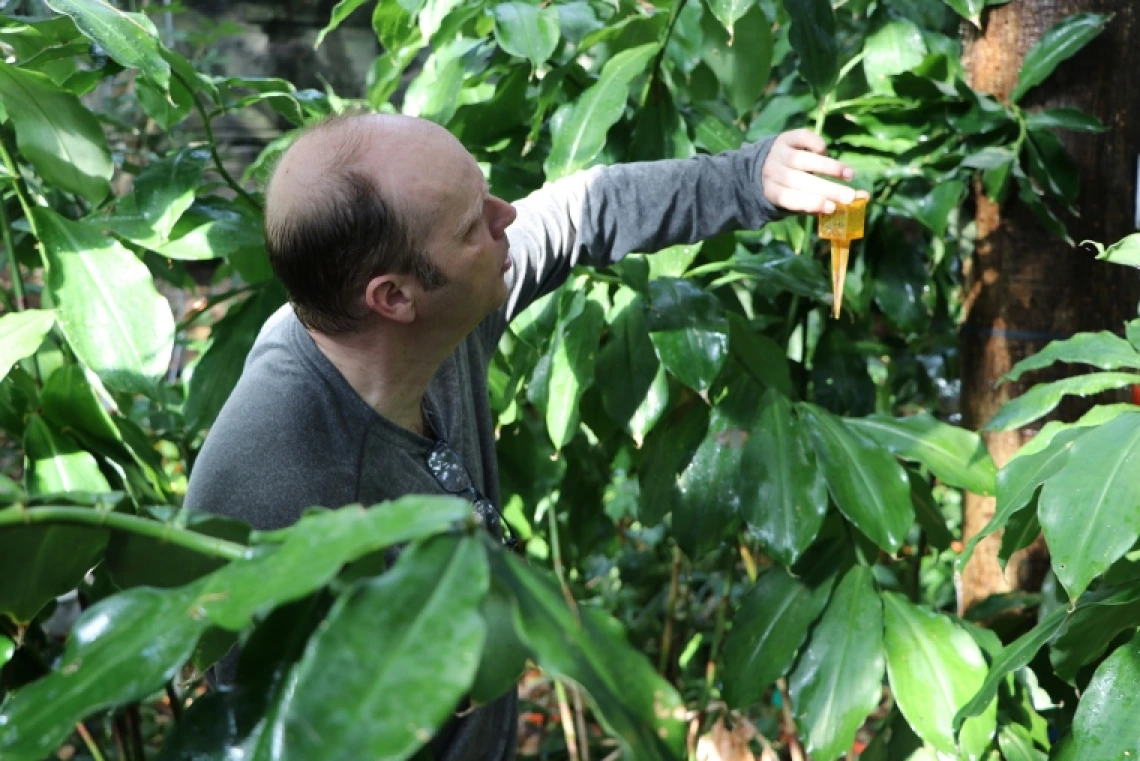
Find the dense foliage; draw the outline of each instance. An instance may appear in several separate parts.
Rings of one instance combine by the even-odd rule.
[[[1051,423],[999,473],[977,434],[955,427],[955,329],[960,313],[960,267],[974,240],[966,204],[975,179],[993,199],[1019,198],[1058,236],[1067,234],[1056,213],[1076,200],[1079,177],[1053,130],[1101,131],[1098,120],[1071,109],[1024,112],[1016,103],[1109,23],[1102,15],[1076,15],[1051,30],[1027,57],[1012,103],[1000,103],[966,85],[956,34],[963,16],[977,21],[982,0],[759,0],[552,3],[383,0],[371,18],[384,50],[371,69],[366,104],[435,120],[454,132],[482,163],[495,193],[514,200],[547,181],[595,164],[716,153],[796,125],[817,129],[872,195],[866,242],[854,249],[841,320],[831,320],[831,298],[809,217],[625,260],[607,272],[585,271],[513,322],[490,372],[508,519],[526,539],[527,564],[481,540],[461,502],[413,497],[375,509],[313,510],[297,527],[270,533],[178,508],[189,468],[263,320],[285,300],[265,261],[257,186],[293,133],[269,145],[239,183],[223,165],[210,120],[242,108],[269,108],[293,128],[356,103],[279,80],[208,76],[160,41],[150,21],[96,0],[47,0],[57,15],[42,20],[0,16],[1,226],[9,274],[0,326],[0,425],[9,439],[0,516],[0,750],[4,759],[41,759],[78,731],[86,753],[112,741],[120,758],[146,757],[138,705],[164,693],[175,728],[149,727],[159,758],[410,758],[466,693],[482,702],[512,688],[528,657],[554,679],[562,729],[544,738],[542,753],[584,758],[617,746],[631,759],[677,758],[707,733],[735,732],[760,749],[830,761],[854,750],[865,758],[1110,759],[1140,752],[1133,721],[1140,699],[1140,577],[1134,551],[1140,531],[1140,416],[1132,405],[1101,405],[1075,425]],[[963,619],[953,613],[957,541],[961,490],[997,495],[1005,557],[1043,530],[1054,557],[1047,595],[985,602]],[[1014,429],[1046,415],[1062,397],[1133,385],[1140,369],[1140,321],[1125,334],[1076,335],[1021,363],[1013,377],[1058,362],[1090,363],[1103,371],[1037,387],[1004,409],[989,426]],[[239,638],[245,643],[236,690],[202,694],[200,674]],[[1009,605],[1040,607],[1040,622],[1026,633],[978,626]],[[83,612],[66,637],[54,629],[59,597],[78,587]],[[1110,262],[1140,264],[1138,237],[1101,250]],[[411,541],[394,569],[377,576],[384,547]],[[174,312],[170,294],[206,293],[205,302]],[[330,30],[367,2],[341,0]],[[139,118],[161,128],[128,141]],[[582,689],[590,717],[568,707]]]

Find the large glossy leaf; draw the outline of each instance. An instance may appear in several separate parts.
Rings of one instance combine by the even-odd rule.
[[[1025,56],[1019,74],[1017,84],[1011,94],[1011,101],[1016,103],[1028,90],[1047,79],[1060,63],[1076,54],[1102,31],[1109,19],[1107,15],[1092,13],[1080,13],[1068,17],[1049,29]]]
[[[1103,372],[1065,378],[1058,381],[1036,385],[1020,396],[1004,404],[997,414],[986,424],[983,430],[994,431],[1012,430],[1028,424],[1052,411],[1066,395],[1088,396],[1114,389],[1131,387],[1140,377],[1135,374],[1116,372]]]
[[[465,58],[480,42],[469,38],[457,38],[434,49],[420,73],[407,88],[403,106],[404,113],[444,124],[450,120],[458,107],[458,99],[465,77]]]
[[[723,27],[708,15],[702,16],[701,27],[702,33],[701,58],[715,74],[729,102],[739,114],[748,114],[754,111],[767,84],[771,68],[773,45],[771,24],[757,3],[751,0],[742,15],[732,24],[727,24]]]
[[[647,44],[618,52],[603,67],[598,81],[584,92],[577,101],[560,107],[551,121],[552,142],[551,151],[544,165],[547,179],[554,180],[588,166],[605,145],[607,132],[623,115],[631,82],[643,72],[658,50],[657,44]]]
[[[478,606],[488,589],[488,568],[479,538],[440,537],[405,550],[394,567],[377,578],[364,581],[339,598],[289,677],[290,683],[265,734],[278,741],[261,744],[253,758],[259,760],[366,758],[398,760],[408,758],[449,716],[474,678],[486,631]]]
[[[781,393],[773,389],[765,394],[743,453],[749,473],[756,473],[754,489],[746,491],[742,506],[743,514],[751,534],[759,540],[766,552],[785,565],[791,565],[811,543],[822,525],[828,504],[826,482],[803,424],[793,416],[790,401]]]
[[[1116,370],[1122,368],[1140,369],[1140,353],[1125,339],[1107,331],[1093,333],[1080,333],[1070,338],[1052,342],[1039,352],[1022,360],[1001,377],[1001,381],[1017,381],[1024,373],[1046,367],[1057,362],[1088,364],[1103,370]]]
[[[725,700],[731,708],[744,709],[758,702],[773,682],[790,668],[813,623],[826,606],[834,580],[832,576],[810,583],[807,579],[794,577],[785,569],[778,566],[764,573],[744,598],[734,616],[732,628],[725,640],[723,654],[724,662],[723,679]]]
[[[4,378],[17,362],[35,353],[55,324],[55,314],[52,310],[29,309],[22,312],[11,313],[0,316],[0,381]]]
[[[647,761],[673,759],[681,756],[686,727],[684,703],[673,687],[656,672],[645,656],[631,647],[614,621],[596,608],[581,606],[571,611],[554,582],[540,575],[506,552],[489,555],[493,578],[512,591],[516,601],[515,618],[517,631],[542,668],[556,678],[572,680],[583,688],[602,723],[619,740],[623,758]]]
[[[551,56],[558,42],[560,33],[558,6],[540,7],[530,3],[513,0],[512,2],[498,3],[491,9],[495,22],[494,31],[496,40],[502,49],[514,56],[528,59],[535,69]]]
[[[76,492],[96,493],[109,491],[110,487],[93,456],[78,446],[74,439],[56,429],[36,413],[28,418],[24,436],[25,470],[25,487],[30,495]]]
[[[521,640],[515,626],[514,603],[511,591],[500,582],[492,582],[487,594],[483,599],[480,610],[487,632],[470,692],[470,700],[477,705],[491,702],[509,691],[518,689],[518,682],[526,667],[531,654]]]
[[[191,205],[178,220],[170,234],[170,240],[154,246],[152,241],[146,239],[135,242],[153,247],[156,252],[168,258],[193,261],[232,257],[234,265],[239,267],[237,255],[252,250],[263,251],[264,243],[260,219],[252,215],[246,207],[216,196],[194,199]]]
[[[699,392],[707,391],[728,360],[728,323],[721,306],[714,295],[700,289],[693,281],[670,278],[660,278],[650,283],[650,305],[646,316],[652,342],[662,363],[685,385]]]
[[[187,148],[148,165],[135,180],[133,193],[118,200],[114,214],[102,222],[129,239],[149,247],[161,245],[168,239],[177,221],[194,201],[195,192],[200,185],[210,156],[209,152],[200,148]]]
[[[54,10],[72,17],[80,30],[97,44],[109,56],[126,68],[137,68],[148,78],[164,90],[169,87],[171,72],[169,65],[160,53],[161,44],[138,16],[122,12],[104,0],[45,0],[46,4]]]
[[[879,596],[875,592],[871,569],[859,566],[850,570],[836,588],[789,680],[790,693],[796,719],[807,751],[815,761],[833,761],[850,749],[858,729],[880,702],[885,662],[883,647],[883,611]]]
[[[984,495],[993,494],[996,488],[996,469],[980,437],[974,432],[944,423],[925,412],[903,418],[874,415],[864,418],[845,418],[846,424],[887,449],[900,458],[925,465],[937,477],[950,485]]]
[[[945,0],[948,5],[964,18],[970,21],[977,27],[981,28],[981,20],[980,16],[981,12],[987,4],[987,0]]]
[[[1123,632],[1140,626],[1140,583],[1134,582],[1119,587],[1103,586],[1087,595],[1087,599],[1097,599],[1101,604],[1094,607],[1083,607],[1075,611],[1051,645],[1050,660],[1058,677],[1074,683],[1081,667],[1100,658],[1112,642]]]
[[[1046,754],[1035,747],[1033,738],[1029,730],[1018,724],[1008,724],[1002,728],[998,736],[998,744],[1005,761],[1046,761]]]
[[[863,66],[866,77],[873,90],[891,92],[890,77],[913,69],[921,63],[926,54],[926,49],[921,30],[908,20],[895,20],[885,24],[879,29],[868,36],[864,44],[864,53]]]
[[[366,509],[357,505],[307,514],[294,526],[279,533],[284,542],[231,563],[203,581],[202,613],[217,626],[233,631],[243,630],[258,613],[309,594],[331,580],[345,564],[374,551],[446,530],[457,521],[470,516],[470,504],[460,499],[414,495]]]
[[[830,0],[785,0],[784,4],[792,22],[789,34],[790,44],[801,60],[797,71],[808,83],[819,99],[830,92],[836,83],[839,67],[835,17]]]
[[[679,475],[689,463],[695,452],[705,437],[709,421],[708,409],[703,403],[680,412],[660,425],[647,437],[643,446],[644,458],[638,470],[639,486],[639,516],[642,522],[650,526],[656,525],[681,502],[681,494],[677,484]]]
[[[1068,461],[1060,472],[1042,486],[1038,516],[1049,546],[1054,571],[1072,598],[1078,597],[1092,581],[1129,550],[1140,536],[1140,481],[1135,477],[1140,470],[1140,414],[1126,414],[1081,436],[1072,445]]]
[[[604,313],[599,303],[593,299],[584,299],[580,312],[561,324],[551,351],[546,419],[548,433],[557,450],[569,444],[577,431],[579,420],[579,406],[582,395],[595,381],[595,361],[601,331],[604,325]]]
[[[210,343],[195,366],[189,380],[187,397],[183,412],[188,430],[201,430],[211,425],[238,381],[247,356],[264,322],[285,302],[285,293],[278,280],[272,280],[242,303],[230,307],[225,316],[213,325]]]
[[[983,654],[971,636],[946,617],[915,606],[898,593],[884,592],[882,596],[885,622],[884,639],[888,675],[893,695],[907,721],[917,734],[944,754],[958,754],[958,747],[952,724],[954,714],[981,688],[987,669]],[[996,700],[982,718],[989,726],[966,725],[963,731],[984,736],[984,746],[993,734],[996,720]]]
[[[1072,725],[1072,739],[1056,757],[1060,761],[1082,761],[1096,759],[1128,759],[1140,756],[1140,730],[1135,719],[1140,713],[1140,633],[1131,640],[1120,647],[1099,666],[1080,700]]]
[[[729,313],[729,346],[732,356],[740,362],[752,377],[766,387],[776,390],[788,397],[794,397],[795,391],[791,380],[790,367],[784,349],[777,342],[752,328],[746,319],[735,313]]]
[[[1100,133],[1106,130],[1105,125],[1095,116],[1074,108],[1053,108],[1025,114],[1027,127],[1032,130],[1042,130],[1057,129],[1088,133]]]
[[[732,36],[736,22],[749,11],[756,6],[756,0],[708,0],[708,7],[712,14]]]
[[[899,549],[914,519],[914,509],[910,499],[909,481],[904,471],[891,454],[876,447],[864,437],[844,425],[841,419],[814,405],[803,403],[796,407],[811,435],[818,461],[823,469],[831,495],[840,511],[867,536],[888,553],[894,553]]]
[[[195,586],[175,590],[136,589],[110,597],[87,610],[75,624],[60,662],[50,674],[21,689],[0,711],[0,743],[6,761],[37,761],[53,753],[78,723],[92,712],[143,698],[162,687],[189,657],[209,621],[194,614]]]
[[[1076,438],[1087,432],[1083,428],[1074,428],[1057,435],[1044,450],[1032,453],[1020,453],[1011,459],[997,475],[997,504],[994,515],[988,524],[968,541],[956,564],[959,569],[965,568],[978,543],[986,537],[1004,528],[1012,516],[1030,504],[1039,487],[1061,469],[1068,461],[1072,445]]]
[[[111,387],[128,392],[153,392],[156,382],[167,370],[173,348],[174,322],[169,303],[155,289],[150,272],[142,262],[120,244],[81,222],[70,221],[46,208],[39,208],[35,213],[48,267],[46,282],[57,309],[59,324],[76,355]]]
[[[672,528],[678,544],[694,561],[718,546],[725,532],[740,515],[743,506],[755,487],[757,463],[754,458],[745,463],[746,446],[751,436],[756,405],[756,396],[752,387],[741,385],[732,389],[728,397],[716,406],[711,413],[707,435],[677,482],[682,498],[673,510]]]
[[[75,588],[87,572],[99,562],[107,543],[108,536],[106,530],[90,527],[41,524],[32,526],[11,526],[0,529],[0,577],[7,580],[0,588],[0,615],[7,615],[20,624],[27,624],[51,600]]]
[[[15,128],[17,144],[21,155],[32,165],[45,181],[63,190],[82,195],[93,204],[98,204],[106,197],[114,167],[102,128],[95,116],[82,105],[76,96],[58,87],[46,75],[22,69],[0,61],[0,99]]]
[[[630,288],[622,287],[615,293],[609,321],[610,338],[597,354],[597,376],[603,379],[600,388],[606,410],[622,428],[628,427],[637,410],[645,401],[660,367],[649,333],[645,317],[645,299]],[[609,382],[620,378],[621,382]]]

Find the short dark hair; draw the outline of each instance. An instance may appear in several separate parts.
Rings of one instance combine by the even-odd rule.
[[[423,234],[418,235],[405,213],[387,200],[375,180],[357,168],[362,152],[363,135],[348,122],[363,114],[355,113],[333,117],[309,128],[303,136],[335,126],[341,127],[327,173],[303,208],[291,210],[289,216],[265,214],[266,247],[273,270],[285,286],[299,320],[309,329],[329,335],[349,333],[358,328],[365,314],[361,298],[369,279],[386,273],[411,274],[429,291],[446,283],[443,275],[422,250]]]

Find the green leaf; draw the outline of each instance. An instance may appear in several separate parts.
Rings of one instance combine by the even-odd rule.
[[[981,651],[971,636],[946,617],[915,606],[898,593],[883,592],[882,597],[885,623],[884,638],[888,676],[894,697],[907,721],[917,734],[941,752],[953,755],[959,752],[952,725],[954,714],[982,687],[987,667]],[[971,730],[992,737],[996,720],[996,700],[987,713],[988,733],[982,728]]]
[[[630,85],[645,69],[658,50],[658,44],[648,44],[621,51],[609,59],[603,67],[598,81],[586,90],[575,103],[562,106],[555,114],[551,122],[552,142],[551,151],[545,162],[544,167],[548,180],[555,180],[588,166],[605,146],[607,132],[621,117],[624,111]]]
[[[1136,267],[1140,267],[1140,233],[1136,233],[1126,237],[1099,253],[1096,258],[1110,263]]]
[[[0,318],[0,380],[7,376],[12,367],[21,360],[35,353],[51,330],[55,323],[55,314],[52,310],[29,309],[22,312],[7,313]]]
[[[165,130],[169,131],[187,117],[194,108],[195,91],[203,91],[216,102],[216,91],[211,83],[204,80],[185,58],[166,48],[160,48],[160,54],[170,67],[173,75],[169,83],[169,88],[160,87],[146,78],[136,80],[136,87],[139,103],[145,112]]]
[[[999,383],[1018,380],[1024,373],[1043,368],[1057,362],[1089,364],[1102,370],[1115,370],[1121,368],[1140,369],[1140,353],[1127,340],[1107,331],[1101,331],[1096,333],[1079,333],[1070,338],[1049,343],[1044,349],[1020,361],[1008,372],[1001,376]],[[1135,379],[1140,383],[1140,375]]]
[[[1069,236],[1066,226],[1044,202],[1042,198],[1029,179],[1023,176],[1017,176],[1018,197],[1027,207],[1031,209],[1044,229],[1054,236],[1063,240],[1070,245],[1074,245],[1073,239]]]
[[[1030,130],[1036,130],[1059,129],[1085,133],[1101,133],[1107,129],[1098,118],[1075,108],[1053,108],[1025,114],[1026,127]]]
[[[121,391],[151,393],[169,365],[174,339],[174,322],[169,303],[156,290],[149,270],[128,250],[84,223],[70,221],[47,208],[38,208],[35,214],[48,268],[46,283],[57,309],[59,325],[76,355],[108,385]]]
[[[190,376],[186,400],[183,411],[188,432],[202,430],[211,426],[238,381],[246,358],[261,328],[269,317],[285,302],[285,293],[278,281],[273,280],[244,301],[229,308],[225,316],[212,327],[209,343]]]
[[[109,491],[110,487],[91,454],[81,449],[72,438],[56,430],[39,415],[32,415],[27,421],[24,438],[25,466],[25,487],[30,495],[76,492],[96,493]]]
[[[48,377],[41,393],[41,405],[43,417],[60,431],[66,430],[72,435],[87,449],[130,463],[133,459],[114,420],[100,401],[89,381],[83,367],[73,364],[60,367]]]
[[[890,453],[876,447],[870,441],[843,424],[841,419],[814,405],[803,403],[797,405],[797,411],[810,432],[817,457],[828,483],[829,490],[839,510],[858,528],[880,547],[892,555],[900,548],[914,519],[914,509],[910,499],[909,482],[905,472]]]
[[[793,576],[782,567],[775,567],[764,573],[743,599],[733,618],[733,625],[724,643],[723,656],[724,660],[723,677],[725,699],[730,708],[745,709],[759,702],[772,683],[790,669],[797,653],[807,637],[809,628],[826,606],[834,580],[833,575],[815,583]]]
[[[789,398],[795,394],[790,373],[790,367],[783,348],[773,340],[762,333],[753,329],[745,318],[735,313],[729,313],[729,348],[732,356],[741,363],[751,376],[767,388],[775,389]]]
[[[367,0],[340,0],[332,9],[329,20],[325,27],[321,29],[316,38],[313,45],[314,49],[319,48],[327,34],[333,31],[346,19],[359,8],[365,4]]]
[[[1028,131],[1028,165],[1030,176],[1054,198],[1063,200],[1067,204],[1075,203],[1079,194],[1080,180],[1080,172],[1061,142],[1051,131]]]
[[[814,761],[833,761],[850,749],[858,729],[880,702],[885,664],[883,648],[883,611],[879,596],[875,592],[871,569],[859,565],[848,572],[835,590],[789,680],[791,701],[806,751]]]
[[[724,27],[732,39],[735,23],[752,9],[756,7],[756,0],[707,0],[709,8],[714,16]]]
[[[225,565],[226,561],[190,550],[159,538],[127,532],[114,532],[108,544],[103,566],[116,586],[121,589],[143,586],[166,588],[178,587],[193,582]],[[250,526],[239,521],[203,512],[191,512],[164,518],[169,524],[204,535],[241,544],[248,544]]]
[[[1019,72],[1018,81],[1010,97],[1012,103],[1016,103],[1030,89],[1047,79],[1060,63],[1075,55],[1102,31],[1109,19],[1107,15],[1092,13],[1082,13],[1069,16],[1048,30],[1026,55]]]
[[[580,313],[560,324],[551,352],[548,399],[546,413],[547,430],[556,449],[561,449],[571,441],[578,429],[580,401],[583,393],[595,382],[595,360],[601,332],[605,321],[602,306],[593,299],[583,299],[584,303]]]
[[[998,554],[999,565],[1003,570],[1014,553],[1029,546],[1042,533],[1035,504],[1033,509],[1018,512],[1011,515],[1001,538],[1001,544]]]
[[[0,709],[0,747],[5,748],[5,761],[37,761],[52,754],[80,721],[98,710],[145,698],[177,674],[209,623],[193,611],[197,587],[191,586],[176,590],[135,589],[106,599],[87,609],[74,625],[63,656],[52,673],[22,688]]]
[[[516,0],[512,2],[499,3],[492,8],[495,38],[501,48],[512,56],[529,59],[532,65],[536,69],[552,55],[558,43],[560,32],[558,6],[541,7]]]
[[[659,524],[666,514],[675,509],[682,497],[677,484],[679,474],[688,464],[705,436],[709,421],[708,408],[702,404],[667,419],[665,424],[656,428],[647,438],[643,447],[644,459],[638,469],[639,487],[639,516],[642,522],[651,526]]]
[[[470,517],[471,504],[458,498],[415,495],[395,500],[373,509],[351,506],[306,514],[297,524],[274,534],[253,536],[265,542],[280,536],[282,544],[233,562],[203,580],[201,613],[216,625],[231,631],[240,631],[249,625],[255,615],[279,605],[308,595],[332,579],[344,565],[374,551],[446,530],[455,522]]]
[[[706,14],[701,20],[702,37],[701,58],[715,74],[729,102],[739,114],[749,114],[754,111],[767,85],[771,70],[773,46],[771,24],[755,0],[750,0],[745,6],[743,15],[733,24],[725,24],[724,29]]]
[[[756,421],[745,445],[743,457],[750,474],[755,473],[755,488],[746,492],[741,506],[751,534],[761,543],[767,553],[784,565],[792,565],[812,542],[821,528],[828,504],[823,469],[817,466],[815,454],[802,423],[792,415],[791,404],[782,393],[771,388],[763,397]]]
[[[652,342],[663,365],[687,386],[699,392],[707,391],[728,360],[728,322],[716,297],[700,288],[693,281],[670,278],[660,278],[650,282],[650,305],[646,316]]]
[[[66,14],[74,19],[77,27],[109,56],[125,68],[136,68],[163,90],[169,89],[171,71],[169,65],[160,53],[161,44],[143,22],[145,18],[123,12],[103,0],[45,0],[46,4],[58,13]]]
[[[915,506],[916,520],[926,534],[927,540],[931,546],[940,551],[950,548],[954,538],[947,526],[945,518],[935,500],[929,484],[925,478],[908,467],[907,474],[910,483],[912,504]]]
[[[1120,633],[1140,626],[1140,583],[1132,583],[1121,587],[1101,587],[1086,596],[1100,600],[1101,604],[1095,607],[1085,607],[1075,611],[1051,645],[1050,660],[1058,677],[1074,684],[1081,667],[1099,659]]]
[[[28,526],[8,526],[0,530],[0,575],[9,581],[0,586],[0,615],[7,615],[18,624],[26,625],[53,599],[77,587],[85,576],[102,558],[108,539],[107,530],[84,526],[39,524]]]
[[[792,47],[800,58],[798,72],[808,82],[817,98],[821,98],[832,90],[836,83],[839,67],[835,17],[830,0],[785,0],[784,5],[791,19],[789,38]]]
[[[1083,761],[1087,759],[1128,759],[1140,756],[1140,735],[1135,726],[1136,716],[1140,714],[1140,633],[1130,641],[1120,647],[1097,668],[1077,707],[1072,724],[1072,739],[1057,756],[1058,761]]]
[[[615,294],[609,322],[610,338],[597,354],[597,377],[604,379],[600,386],[602,400],[607,412],[619,425],[628,430],[632,419],[639,408],[645,401],[660,367],[649,333],[645,317],[645,299],[631,289],[622,286]],[[621,382],[606,382],[620,377]]]
[[[1018,724],[1008,724],[1003,726],[998,736],[998,744],[1005,761],[1046,761],[1046,755],[1035,747],[1032,737],[1028,729]]]
[[[441,125],[450,121],[459,105],[458,98],[465,79],[465,57],[478,46],[479,40],[467,38],[457,38],[434,49],[420,73],[407,88],[404,99],[403,110],[405,114],[431,120]]]
[[[988,536],[1004,528],[1012,516],[1030,504],[1039,487],[1059,471],[1068,461],[1070,450],[1075,439],[1087,432],[1081,428],[1075,428],[1057,435],[1044,450],[1032,453],[1018,453],[997,473],[997,504],[994,515],[986,526],[968,541],[955,566],[960,570],[964,569],[979,542]]]
[[[47,182],[63,190],[81,195],[94,205],[100,203],[110,191],[109,181],[115,170],[102,128],[95,116],[83,106],[76,96],[60,88],[44,75],[0,62],[0,100],[15,128],[17,143],[20,153]]]
[[[973,23],[976,27],[981,28],[980,13],[987,4],[987,0],[945,0],[947,4],[961,16]]]
[[[477,671],[471,687],[470,698],[474,704],[485,704],[501,697],[508,692],[518,689],[518,682],[527,665],[527,659],[532,656],[521,640],[515,625],[515,604],[511,590],[500,582],[493,582],[480,607],[480,612],[487,630]]]
[[[885,92],[892,92],[889,78],[897,74],[911,70],[921,64],[926,54],[926,46],[920,29],[908,20],[895,20],[887,23],[868,36],[864,44],[864,53],[863,66],[867,81],[874,91]]]
[[[927,412],[902,418],[874,415],[864,418],[846,418],[845,423],[902,459],[923,464],[936,476],[947,484],[983,495],[995,494],[996,488],[996,468],[979,435],[971,431],[938,421]]]
[[[983,713],[991,705],[1000,685],[1010,673],[1026,666],[1036,655],[1039,650],[1053,639],[1064,623],[1068,613],[1064,607],[1060,607],[1045,617],[1032,629],[1005,647],[993,660],[982,686],[969,702],[959,710],[954,719],[954,727],[959,728],[965,720]]]
[[[1126,414],[1083,435],[1073,443],[1068,460],[1063,469],[1042,486],[1038,516],[1049,547],[1054,571],[1073,599],[1077,598],[1092,581],[1129,550],[1140,536],[1140,481],[1135,476],[1140,470],[1140,414]]]
[[[983,427],[984,431],[1003,431],[1012,430],[1028,424],[1049,413],[1059,404],[1063,396],[1071,394],[1084,397],[1114,389],[1130,387],[1138,382],[1138,375],[1115,372],[1102,372],[1066,378],[1058,381],[1036,385],[1020,396],[1003,405],[997,414]]]
[[[11,639],[4,635],[0,635],[0,669],[13,657],[15,650],[15,644]]]
[[[264,251],[264,241],[260,219],[253,216],[246,207],[216,196],[196,198],[191,205],[181,216],[171,232],[169,241],[154,247],[155,251],[161,255],[173,259],[193,261],[232,257],[236,267],[239,255],[251,250]],[[145,246],[149,241],[134,241]]]
[[[149,247],[160,245],[168,239],[176,223],[192,204],[210,158],[209,152],[201,148],[186,148],[147,166],[135,180],[133,193],[117,200],[115,211],[109,222],[110,226],[129,239]]]
[[[289,677],[291,689],[285,690],[265,734],[281,740],[278,748],[262,743],[254,759],[310,759],[328,756],[328,747],[335,747],[337,757],[406,759],[438,729],[460,701],[475,674],[486,631],[478,608],[488,588],[488,568],[478,538],[441,537],[405,550],[394,567],[380,576],[360,583],[339,598]]]

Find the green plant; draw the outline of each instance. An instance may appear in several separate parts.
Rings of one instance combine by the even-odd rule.
[[[966,86],[955,35],[962,3],[781,2],[561,3],[377,3],[371,21],[386,52],[372,66],[367,104],[437,120],[459,136],[485,168],[495,193],[514,200],[545,181],[599,163],[715,153],[793,126],[814,126],[873,194],[866,243],[854,250],[842,321],[834,321],[809,217],[626,260],[608,272],[585,271],[513,322],[490,373],[508,518],[526,538],[530,567],[482,543],[455,502],[410,498],[380,511],[316,511],[295,528],[269,533],[178,509],[185,475],[261,324],[285,299],[267,267],[260,230],[260,196],[226,171],[209,122],[229,110],[267,105],[296,127],[353,103],[278,80],[208,77],[158,41],[147,19],[93,0],[49,0],[60,16],[37,21],[0,16],[0,41],[14,52],[0,67],[5,197],[0,205],[11,288],[0,324],[0,421],[24,476],[0,480],[0,603],[0,745],[6,758],[42,758],[78,730],[93,756],[110,739],[123,759],[147,754],[137,704],[166,691],[176,728],[153,732],[160,759],[238,749],[257,758],[318,755],[298,727],[306,716],[333,754],[408,758],[467,691],[484,700],[511,688],[528,655],[558,681],[565,737],[547,737],[546,752],[620,746],[629,758],[671,758],[683,753],[689,724],[700,735],[725,719],[826,760],[867,744],[864,758],[901,758],[920,748],[968,758],[1033,757],[1051,746],[1045,722],[1066,730],[1074,703],[1044,710],[1032,679],[1010,675],[1059,630],[1109,629],[1098,616],[1120,615],[1110,640],[1131,634],[1126,555],[1137,537],[1116,530],[1108,563],[1074,562],[1057,574],[1076,601],[1004,650],[996,634],[949,614],[959,490],[997,494],[1009,537],[1029,535],[1032,491],[1015,505],[1005,492],[1024,466],[1082,435],[1128,442],[1132,416],[1062,430],[997,473],[978,435],[950,425],[937,403],[956,373],[952,334],[959,315],[958,269],[973,232],[961,208],[976,173],[995,200],[1016,191],[1054,232],[1066,234],[1049,207],[1074,201],[1077,177],[1050,129],[1101,130],[1094,118],[1072,111],[1029,113]],[[106,139],[123,121],[85,106],[99,82],[134,80],[134,104],[168,132],[194,112],[206,127],[205,143],[175,146],[140,167],[117,164]],[[1048,47],[1081,48],[1107,21],[1083,14],[1052,30],[1024,68],[1019,94],[1044,80],[1061,61]],[[154,286],[195,289],[186,262],[218,261],[204,309],[176,316]],[[201,672],[238,638],[245,644],[238,691],[197,695]],[[1106,348],[1135,361],[1135,342],[1099,337],[1050,348],[1021,368]],[[55,598],[77,587],[85,610],[65,644],[48,635]],[[1052,386],[1010,406],[993,425],[1031,421],[1066,389]],[[415,663],[433,665],[432,678],[413,682],[417,700],[392,701],[389,689]],[[1101,685],[1131,679],[1130,644],[1109,657]],[[1056,668],[1061,680],[1095,665],[1103,651],[1088,646]],[[384,547],[414,541],[394,570],[375,576]],[[268,146],[242,180],[260,179],[290,135]],[[1135,381],[1112,373],[1081,378],[1087,390]],[[591,711],[571,710],[563,681],[583,688]],[[135,174],[129,194],[108,193],[115,173]],[[367,3],[341,0],[329,29]],[[1070,753],[1089,732],[1078,707]],[[191,366],[170,362],[176,351],[202,350]],[[1109,505],[1122,520],[1136,512],[1127,500]],[[1135,247],[1124,243],[1106,255],[1127,261]],[[204,345],[190,337],[199,323],[211,327]],[[344,722],[349,704],[370,718]],[[551,563],[557,583],[533,567]]]

